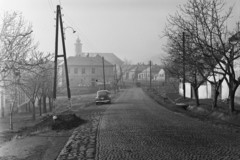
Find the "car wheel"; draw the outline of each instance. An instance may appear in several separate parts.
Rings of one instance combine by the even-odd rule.
[[[97,105],[98,105],[97,101],[96,104]]]

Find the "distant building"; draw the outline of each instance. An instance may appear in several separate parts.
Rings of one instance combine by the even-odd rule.
[[[80,57],[68,57],[67,61],[68,67],[68,72],[69,76],[70,86],[96,86],[97,83],[99,83],[103,82],[103,68],[102,57],[98,56],[94,57],[82,57],[78,56]],[[110,84],[114,79],[114,65],[105,60],[104,60],[105,80],[107,84]],[[63,69],[61,74],[65,75],[65,70]],[[64,68],[64,62],[60,65]],[[65,82],[65,78],[63,78],[64,84]]]
[[[82,52],[82,44],[79,38],[76,40],[75,47],[75,56],[78,57],[96,57],[98,55],[102,57],[104,57],[105,60],[109,62],[113,65],[117,65],[118,66],[123,65],[124,62],[120,59],[113,53],[106,53],[90,52],[86,52],[88,53]]]
[[[159,76],[160,77],[159,73],[160,74],[164,74],[162,73],[166,74],[162,71],[161,72],[162,68],[162,67],[157,65],[153,65],[152,67],[151,65],[151,79],[154,80],[160,80]],[[138,73],[138,80],[150,80],[150,68],[148,65],[147,68],[143,70],[141,71],[143,72]],[[164,75],[160,75],[164,77],[166,76]]]
[[[136,65],[125,65],[123,66],[123,70],[127,70],[124,72],[123,79],[124,80],[130,80],[134,81],[138,80],[138,74],[142,72],[142,71],[148,67],[148,65],[140,64]]]
[[[123,62],[116,56],[112,53],[86,53],[82,52],[82,44],[79,38],[76,40],[75,47],[75,56],[72,56],[67,58],[68,71],[69,76],[70,86],[95,86],[103,83],[103,64],[102,57],[104,57],[104,61],[105,79],[106,84],[110,84],[113,83],[115,74],[115,65],[118,66],[123,64]],[[64,61],[59,65],[60,67],[60,71],[62,75],[65,75],[64,65]],[[64,76],[62,77],[61,78],[63,83],[65,83],[65,76]]]

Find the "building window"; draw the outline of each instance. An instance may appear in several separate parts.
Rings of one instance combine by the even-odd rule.
[[[78,68],[74,68],[74,73],[77,74],[78,74]]]
[[[95,74],[95,68],[92,68],[92,74]]]
[[[82,68],[82,74],[85,74],[85,68]]]

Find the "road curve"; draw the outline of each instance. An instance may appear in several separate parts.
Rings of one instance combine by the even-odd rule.
[[[179,114],[177,114],[165,109],[151,99],[139,88],[126,89],[114,103],[108,106],[108,107],[101,117],[97,137],[97,151],[95,159],[104,160],[135,160],[165,160],[195,160],[202,159],[221,160],[240,159],[240,135],[231,131],[219,128],[213,126]]]

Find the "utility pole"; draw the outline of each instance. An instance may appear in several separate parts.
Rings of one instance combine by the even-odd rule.
[[[67,64],[66,53],[65,43],[64,38],[63,25],[61,11],[60,5],[57,5],[56,18],[56,29],[55,46],[55,53],[54,70],[54,74],[53,97],[53,104],[55,109],[56,101],[55,103],[56,99],[57,81],[57,63],[57,59],[58,57],[62,57],[64,58],[65,70],[66,80],[67,86],[67,90],[69,103],[69,107],[71,107],[71,97],[70,88],[68,72]],[[60,21],[61,33],[63,49],[63,55],[58,55],[58,36],[59,28],[58,30],[59,24],[59,19]]]
[[[149,62],[150,68],[150,91],[151,89],[151,85],[152,87],[151,80],[151,61]]]
[[[106,90],[105,77],[105,70],[104,61],[104,57],[102,57],[103,69],[103,80],[104,86],[104,90]]]
[[[185,90],[185,32],[183,32],[183,82],[182,80],[183,86],[183,98],[185,99],[186,98],[185,93],[186,93]]]
[[[114,79],[117,80],[117,72],[116,63],[115,65],[115,70]]]
[[[117,74],[116,63],[115,65],[115,69],[114,73],[115,71],[114,76],[114,93],[116,91],[117,87]]]

